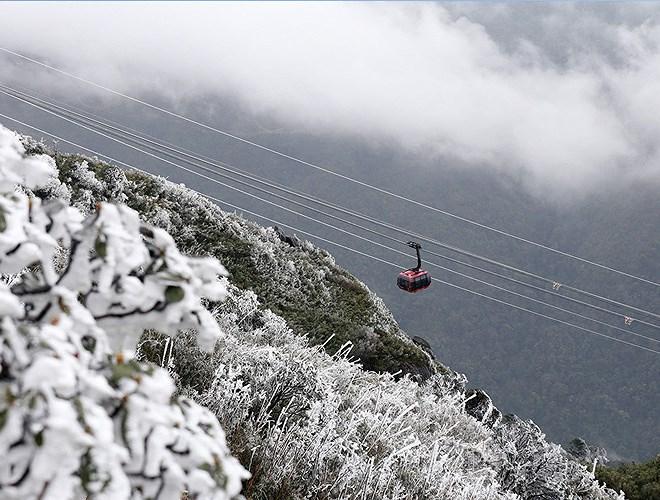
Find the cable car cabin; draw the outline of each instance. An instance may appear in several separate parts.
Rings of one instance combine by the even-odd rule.
[[[414,293],[429,287],[431,283],[431,278],[427,271],[420,269],[417,270],[411,269],[399,273],[397,280],[397,284],[399,288],[408,292]]]
[[[420,254],[421,245],[410,240],[407,245],[416,250],[417,262],[417,267],[400,272],[397,279],[397,286],[401,289],[411,293],[414,293],[429,287],[431,283],[431,278],[428,272],[420,268],[422,266]]]

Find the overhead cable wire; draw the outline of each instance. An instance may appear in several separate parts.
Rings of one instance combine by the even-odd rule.
[[[477,227],[545,250],[587,264],[658,287],[660,287],[658,282],[629,273],[546,245],[453,213],[419,201],[360,180],[355,178],[263,145],[164,108],[71,73],[9,49],[0,46],[0,50],[86,84],[142,105],[229,138],[300,164],[334,176],[377,192],[415,205]]]
[[[138,134],[132,134],[119,127],[113,127],[101,121],[92,119],[82,114],[73,112],[61,106],[36,98],[20,91],[15,91],[25,96],[36,99],[46,106],[52,105],[63,113],[72,115],[79,119],[98,125],[106,129],[111,129],[109,133],[117,132],[129,140],[136,140],[141,143],[146,143],[145,147],[149,147],[169,156],[193,165],[204,170],[229,179],[235,182],[280,199],[361,229],[398,243],[406,244],[405,242],[389,235],[355,223],[305,204],[290,199],[216,171],[190,161],[181,154],[201,161],[201,159],[193,155],[186,155],[174,148],[169,147],[158,142],[147,139]],[[632,320],[656,328],[660,328],[660,326],[645,321],[639,318],[631,318],[626,315],[600,307],[591,303],[582,301],[500,274],[432,251],[427,249],[426,252],[452,262],[493,276],[584,306],[628,320]],[[213,164],[212,165],[238,175],[270,186],[268,182],[245,173],[221,166]],[[273,188],[307,199],[320,204],[326,203],[324,201],[275,185]],[[341,207],[336,207],[337,210],[347,212],[360,218],[369,220],[387,227],[387,223],[372,219],[361,214],[345,210]],[[658,316],[653,313],[608,299],[603,297],[603,300],[612,302],[654,316]],[[503,266],[507,265],[485,258],[481,259]],[[404,234],[414,234],[404,229],[398,228]],[[462,249],[453,247],[448,247],[461,253]],[[41,105],[35,105],[40,109],[45,110]],[[428,239],[420,235],[422,240]],[[540,277],[542,279],[551,281],[547,278]],[[470,255],[470,252],[462,252]],[[170,151],[177,153],[173,155]],[[0,85],[0,89],[4,86]]]
[[[434,280],[452,287],[457,288],[476,295],[482,297],[546,318],[608,339],[651,352],[660,354],[660,352],[650,348],[599,332],[550,316],[502,300],[459,286],[438,278],[434,278]],[[431,262],[427,263],[460,276],[517,296],[539,303],[545,306],[595,322],[614,329],[620,329],[619,328],[583,315],[526,296],[469,276],[459,272],[452,270]],[[4,117],[22,125],[33,129],[41,133],[44,133],[56,139],[82,149],[109,159],[109,160],[127,167],[144,173],[148,173],[129,164],[67,140],[53,134],[0,113],[0,117]],[[405,252],[374,242],[366,238],[354,234],[326,223],[321,222],[299,213],[285,207],[279,207],[285,210],[309,219],[313,221],[358,238],[404,256],[408,256]],[[229,204],[219,199],[203,193],[199,194],[217,202],[222,203]],[[658,340],[621,329],[627,334],[631,334],[651,340]],[[280,224],[280,225],[292,228],[303,234],[311,234],[286,224]],[[341,247],[363,255],[370,256],[363,252],[351,249],[345,245]],[[375,258],[380,261],[388,263],[399,268],[402,266],[383,260],[385,259]],[[319,237],[323,241],[330,242],[332,241]],[[274,204],[266,200],[260,200],[267,203]],[[212,180],[206,176],[199,174],[203,177]],[[182,166],[183,170],[189,170]],[[254,195],[251,196],[258,198]]]
[[[176,148],[108,124],[50,102],[0,84],[0,92],[54,115],[61,115],[48,109],[49,106],[71,116],[76,120],[87,121],[92,127],[101,126],[109,133],[119,133],[127,140],[136,140],[146,147],[154,149],[161,153],[193,165],[198,168],[210,172],[269,195],[361,229],[404,245],[405,242],[380,232],[269,191],[231,177],[199,164],[191,162],[188,158],[204,163],[269,187],[313,202],[384,227],[400,232],[437,245],[455,252],[531,277],[555,284],[552,280],[464,250],[364,215],[299,192],[244,172],[223,162],[211,162],[200,156],[183,152]],[[659,326],[637,317],[632,318],[627,315],[617,312],[518,280],[502,274],[473,265],[427,249],[426,252],[452,262],[568,301],[602,312],[622,318],[626,321],[635,321],[660,330]],[[561,283],[562,287],[623,307],[652,316],[660,318],[658,314]],[[2,91],[3,88],[27,98],[35,100],[42,104],[32,103]]]
[[[480,297],[547,319],[605,338],[650,352],[660,354],[659,351],[598,332],[557,318],[483,294],[434,277],[435,281]],[[299,229],[294,226],[289,225],[247,210],[214,197],[190,189],[200,195],[215,202],[221,203],[244,212],[272,222],[317,239],[352,252],[392,266],[400,269],[402,266],[333,241]],[[52,137],[57,140],[104,158],[117,164],[122,165],[129,169],[152,175],[151,173],[122,161],[96,151],[16,119],[0,113],[0,117],[8,119],[16,123]]]
[[[189,164],[218,176],[230,179],[231,181],[313,212],[338,221],[402,245],[406,245],[406,240],[402,240],[385,233],[377,231],[362,225],[289,198],[256,186],[245,181],[239,180],[210,168],[195,163],[185,158],[153,145],[155,141],[148,141],[145,146],[171,157]],[[551,291],[517,279],[435,252],[431,250],[425,249],[426,253],[469,268],[540,292],[612,315],[625,320],[628,316],[602,307]],[[140,136],[135,134],[128,134],[128,140],[142,144]],[[635,318],[635,321],[660,330],[660,326],[640,319]],[[627,333],[632,332],[612,325],[606,325]],[[659,342],[660,340],[641,335],[646,339]],[[116,130],[120,130],[119,134],[127,134],[116,127],[111,127]],[[248,194],[243,191],[238,191],[243,194]],[[284,208],[279,205],[275,204],[279,208]],[[220,185],[225,186],[227,184],[220,183]],[[639,335],[633,331],[633,335]],[[256,197],[262,201],[266,200]]]
[[[131,145],[118,139],[112,137],[104,133],[97,131],[94,129],[78,122],[58,115],[55,115],[62,119],[73,124],[107,138],[142,153],[181,169],[199,176],[215,183],[256,199],[281,209],[295,214],[339,231],[345,232],[348,234],[399,253],[407,256],[407,254],[362,237],[354,234],[332,225],[322,222],[300,213],[289,209],[280,205],[263,199],[257,196],[219,181],[170,161],[137,147]],[[542,301],[537,301],[540,303],[545,304],[549,307],[557,309],[570,314],[574,314],[589,320],[597,322],[606,326],[626,332],[636,336],[639,336],[648,340],[659,342],[659,340],[638,333],[631,330],[625,330],[613,325],[611,325],[589,317],[581,315],[579,313],[555,306]],[[538,300],[503,288],[466,275],[432,262],[431,264],[439,268],[480,282],[499,289],[504,290],[508,293],[524,297],[532,301],[536,301]],[[509,280],[518,281],[488,270],[484,270],[475,266],[467,264],[469,266],[490,274],[495,274]],[[365,228],[362,226],[340,218],[339,220],[366,230],[373,232],[373,230]],[[402,245],[406,243],[402,240],[396,239],[378,232],[377,234],[387,237]],[[592,306],[596,309],[606,311],[612,314],[618,315],[619,314],[604,309],[597,306]],[[432,253],[456,262],[460,263],[462,262],[442,255],[431,252]],[[642,320],[637,320],[641,322],[656,328],[660,328],[652,323],[645,322]],[[41,108],[40,109],[51,114],[56,114],[49,111]],[[338,217],[320,212],[324,214],[336,218]],[[292,201],[285,198],[285,200],[290,202]],[[214,175],[219,175],[216,171]],[[559,295],[560,297],[565,298],[564,296]]]
[[[598,332],[527,308],[472,290],[438,278],[433,277],[433,281],[441,283],[446,286],[507,306],[534,315],[599,336],[603,337],[660,355],[659,351]],[[207,198],[222,205],[223,204],[229,207],[273,223],[279,226],[286,227],[299,233],[363,256],[389,265],[401,270],[401,265],[386,260],[319,236],[278,221],[216,198],[214,197],[202,194]]]

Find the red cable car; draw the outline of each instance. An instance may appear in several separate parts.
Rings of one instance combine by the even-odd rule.
[[[407,245],[416,250],[417,258],[417,267],[400,272],[397,279],[397,286],[401,289],[408,292],[413,293],[423,290],[429,287],[431,283],[431,277],[427,271],[421,269],[421,259],[420,254],[421,244],[412,241],[408,241]]]

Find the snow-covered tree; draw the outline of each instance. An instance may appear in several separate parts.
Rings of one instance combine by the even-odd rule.
[[[61,202],[42,202],[32,191],[47,184],[55,173],[53,161],[47,155],[26,157],[18,136],[0,126],[0,272],[6,278],[0,287],[0,499],[60,499],[73,498],[116,499],[179,499],[184,492],[192,499],[229,499],[239,494],[242,480],[250,476],[228,452],[223,431],[214,415],[191,400],[173,397],[175,386],[166,370],[133,359],[136,338],[147,328],[173,335],[183,329],[195,329],[199,346],[210,351],[222,333],[201,299],[222,300],[226,294],[225,283],[217,278],[226,272],[215,259],[184,257],[166,232],[141,222],[136,212],[126,207],[101,202],[88,216]]]

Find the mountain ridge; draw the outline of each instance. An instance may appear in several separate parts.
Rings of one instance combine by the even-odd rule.
[[[427,400],[451,401],[448,407],[459,416],[460,427],[479,434],[476,463],[487,464],[490,479],[482,479],[485,490],[504,498],[528,498],[540,494],[545,498],[618,498],[614,493],[596,485],[584,467],[571,460],[559,446],[547,443],[541,430],[530,421],[526,422],[514,416],[502,416],[484,391],[465,389],[466,379],[435,360],[403,332],[381,300],[360,281],[336,265],[330,254],[273,228],[263,228],[236,215],[226,213],[198,194],[168,181],[144,174],[124,171],[92,158],[57,153],[25,137],[24,142],[29,153],[50,155],[58,166],[59,179],[38,195],[48,199],[65,199],[84,211],[90,211],[100,200],[126,203],[147,220],[170,231],[180,247],[187,252],[215,255],[232,272],[233,294],[229,304],[215,306],[226,329],[240,332],[258,347],[303,352],[336,373],[335,363],[406,396],[426,408],[434,407]],[[225,407],[209,399],[220,382],[217,375],[232,355],[217,352],[210,358],[202,358],[183,337],[175,342],[173,366],[181,390],[215,408],[223,427],[236,428]],[[163,364],[163,339],[151,332],[143,340],[142,356]],[[269,405],[269,422],[279,422],[282,414],[290,411],[291,395],[275,406]],[[264,333],[268,340],[254,339],[255,333],[274,322],[285,340]],[[248,439],[244,442],[234,436],[232,451],[244,460]],[[437,431],[423,428],[416,423],[417,438],[422,441]],[[356,372],[347,352],[352,344],[351,354],[361,362],[366,371]],[[476,474],[469,459],[459,471]],[[302,383],[303,393],[320,381]],[[254,489],[268,488],[255,479]],[[257,375],[243,376],[246,380],[259,381]],[[307,413],[314,407],[314,403],[302,407]],[[266,453],[260,458],[265,461],[274,459]],[[292,486],[281,484],[280,494]],[[337,308],[323,314],[329,304]],[[469,425],[460,412],[475,423]],[[295,340],[292,335],[303,336],[303,340]],[[308,438],[314,434],[305,429]],[[248,372],[255,367],[243,367]]]

